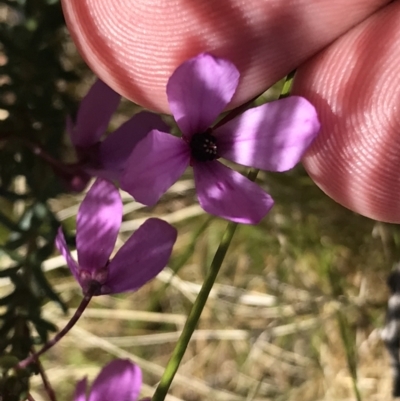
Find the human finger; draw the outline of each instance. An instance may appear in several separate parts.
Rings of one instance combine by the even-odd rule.
[[[322,128],[320,133],[302,161],[313,180],[331,197],[348,208],[361,214],[377,220],[396,223],[400,223],[400,113],[400,32],[398,28],[400,19],[400,2],[393,2],[350,31],[299,69],[294,84],[293,93],[304,96],[314,104],[318,111]]]
[[[169,112],[165,89],[169,77],[182,62],[202,52],[209,52],[216,56],[226,58],[235,64],[241,73],[241,82],[230,107],[244,103],[270,86],[315,53],[389,1],[385,0],[294,0],[289,3],[285,0],[171,0],[167,1],[131,0],[63,0],[62,4],[68,27],[80,52],[88,64],[98,76],[119,93],[144,107],[158,111]]]

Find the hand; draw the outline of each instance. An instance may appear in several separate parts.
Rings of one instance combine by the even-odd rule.
[[[166,82],[177,66],[185,60],[204,51],[232,60],[241,72],[241,83],[231,105],[235,107],[261,92],[295,68],[300,67],[294,90],[312,101],[318,109],[323,127],[321,134],[306,156],[304,162],[313,179],[331,196],[347,207],[376,219],[400,222],[400,202],[396,202],[400,187],[397,170],[400,166],[400,134],[396,135],[397,105],[396,87],[398,74],[394,73],[400,54],[395,45],[400,38],[396,31],[400,17],[400,7],[398,2],[391,3],[387,0],[333,0],[326,2],[315,0],[185,0],[152,1],[146,0],[118,0],[63,0],[63,6],[70,31],[81,53],[97,75],[124,96],[150,109],[169,113],[165,91]],[[309,62],[303,63],[337,38],[344,35]]]

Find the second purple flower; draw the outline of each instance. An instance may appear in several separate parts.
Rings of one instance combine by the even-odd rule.
[[[111,180],[118,180],[128,158],[132,150],[141,139],[152,129],[168,130],[168,127],[157,114],[144,111],[133,116],[103,140],[100,140],[105,133],[112,117],[120,102],[121,96],[102,81],[97,79],[79,105],[75,121],[70,118],[67,119],[67,130],[77,153],[79,163],[85,172],[93,176],[97,176]]]
[[[79,208],[77,219],[76,238],[76,243],[78,262],[73,259],[67,245],[61,227],[56,238],[56,246],[65,259],[72,273],[83,289],[84,295],[94,291],[92,295],[112,294],[136,290],[152,279],[166,266],[172,251],[177,235],[176,229],[164,221],[156,218],[151,218],[145,221],[128,239],[110,261],[110,257],[113,251],[122,220],[122,201],[118,189],[111,183],[98,177],[88,192]]]

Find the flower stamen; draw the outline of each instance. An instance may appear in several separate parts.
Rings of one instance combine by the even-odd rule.
[[[216,138],[208,132],[195,134],[191,137],[190,143],[191,155],[193,159],[200,162],[211,161],[219,158]]]

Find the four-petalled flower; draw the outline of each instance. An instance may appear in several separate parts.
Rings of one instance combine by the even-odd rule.
[[[168,102],[172,113],[182,133],[182,139],[157,129],[153,130],[136,145],[125,165],[125,170],[121,178],[121,187],[131,194],[136,200],[146,205],[154,205],[162,195],[183,173],[190,164],[193,168],[195,184],[200,205],[207,212],[239,223],[256,224],[266,215],[273,205],[273,199],[257,185],[240,174],[216,160],[221,157],[242,165],[270,171],[284,171],[293,167],[299,160],[318,132],[320,127],[315,109],[306,99],[294,96],[265,104],[248,110],[223,125],[213,129],[210,125],[227,106],[235,93],[239,80],[239,73],[235,66],[229,61],[204,53],[185,62],[177,68],[170,78],[167,87]]]
[[[61,227],[56,238],[56,246],[65,258],[71,271],[81,286],[85,294],[90,293],[96,295],[122,292],[136,290],[158,274],[166,265],[168,261],[177,236],[176,229],[164,221],[156,218],[151,218],[141,225],[117,252],[113,258],[109,259],[115,245],[122,218],[122,201],[118,190],[113,184],[105,180],[98,178],[88,192],[81,204],[77,215],[76,242],[78,264],[73,258],[68,248]]]

